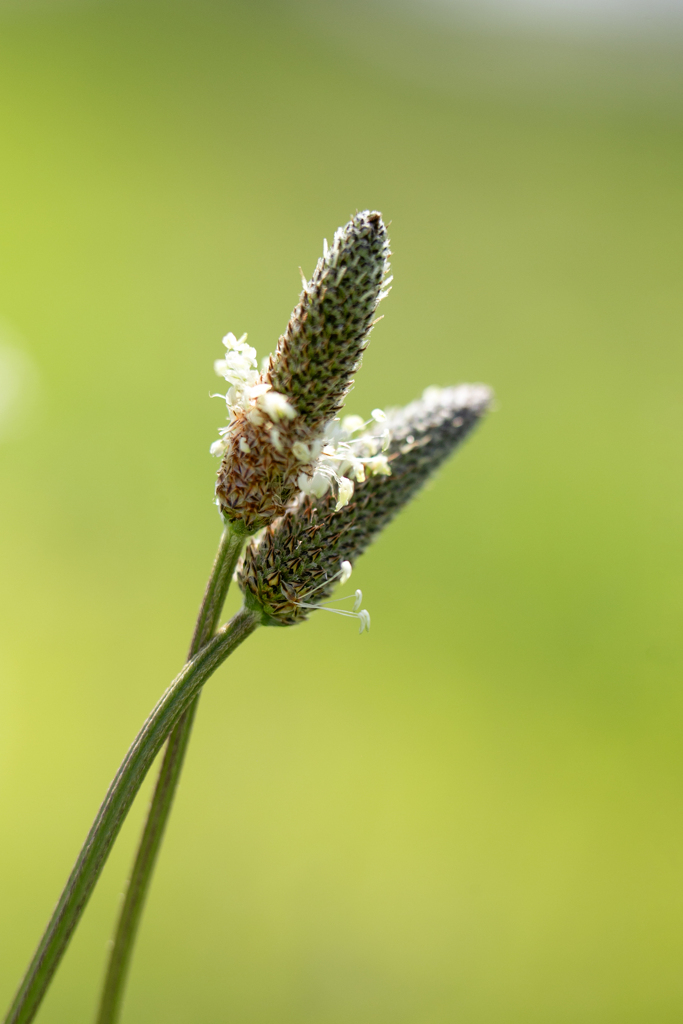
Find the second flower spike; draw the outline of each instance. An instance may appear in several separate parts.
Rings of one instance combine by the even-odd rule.
[[[298,503],[247,547],[239,577],[247,607],[258,612],[265,624],[287,626],[303,621],[331,592],[338,580],[349,577],[353,564],[384,527],[414,496],[442,463],[469,435],[489,409],[492,397],[490,390],[483,385],[464,385],[447,388],[428,388],[422,397],[405,407],[388,412],[387,427],[390,439],[387,450],[389,474],[372,474],[357,484],[352,502],[338,512],[329,493],[319,499],[303,495]],[[374,437],[360,437],[356,446],[369,445],[374,450]]]
[[[379,212],[364,211],[335,233],[332,245],[327,247],[303,293],[275,350],[260,376],[255,375],[255,351],[243,340],[228,336],[226,359],[218,365],[233,385],[227,397],[231,416],[219,447],[223,455],[216,491],[218,504],[225,519],[249,535],[268,524],[282,514],[300,489],[302,475],[310,477],[326,441],[325,428],[341,409],[368,341],[378,303],[387,292],[389,245],[386,229]]]

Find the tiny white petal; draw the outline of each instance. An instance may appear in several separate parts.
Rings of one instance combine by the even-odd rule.
[[[209,449],[211,456],[222,456],[224,453],[226,445],[224,440],[220,439],[213,442]]]
[[[251,454],[251,449],[245,438],[240,438],[239,445],[239,450],[246,454]]]
[[[322,498],[329,489],[331,485],[331,479],[323,473],[316,472],[310,481],[308,493],[318,498]]]
[[[271,390],[259,397],[259,404],[269,418],[274,422],[284,419],[292,420],[296,415],[296,411],[294,407],[285,396],[277,392]]]
[[[247,412],[246,416],[249,421],[255,426],[260,426],[265,422],[264,417],[258,408],[254,407]]]

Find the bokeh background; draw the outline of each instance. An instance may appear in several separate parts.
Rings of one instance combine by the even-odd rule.
[[[0,775],[0,997],[8,1003],[126,746],[183,659],[221,526],[211,499],[216,465],[207,452],[225,415],[211,367],[226,331],[247,332],[262,356],[271,350],[327,236],[357,209],[380,208],[391,225],[395,282],[347,409],[352,413],[410,400],[429,385],[483,380],[497,389],[498,410],[355,568],[374,627],[360,638],[353,622],[320,614],[298,629],[261,631],[209,682],[140,937],[125,1006],[124,1024],[451,1024],[667,1024],[683,1017],[683,641],[681,257],[683,226],[683,53],[674,6],[568,3],[471,6],[156,0],[22,3],[0,6]],[[109,937],[150,786],[134,809],[41,1012],[40,1024],[92,1020]]]

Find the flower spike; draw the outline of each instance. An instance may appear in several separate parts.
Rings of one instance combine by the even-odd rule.
[[[248,607],[261,611],[263,623],[275,625],[292,625],[305,619],[311,611],[322,606],[309,600],[314,592],[316,601],[327,598],[342,573],[339,562],[352,564],[382,529],[415,494],[443,461],[467,436],[490,407],[491,391],[482,385],[462,385],[445,389],[429,388],[420,399],[402,409],[389,412],[382,426],[388,430],[390,439],[385,456],[391,475],[375,473],[357,481],[352,500],[338,511],[336,498],[328,492],[317,498],[314,494],[302,495],[297,504],[248,546],[238,578]],[[359,441],[369,444],[386,439],[383,433]],[[369,614],[360,611],[362,628],[369,628]]]
[[[323,481],[317,478],[316,461],[328,442],[327,427],[338,413],[351,386],[372,329],[376,307],[386,293],[389,247],[386,229],[379,212],[364,211],[336,232],[331,247],[327,245],[310,281],[305,283],[300,299],[276,348],[265,364],[260,375],[256,374],[256,352],[242,339],[229,334],[224,342],[228,351],[224,360],[217,361],[216,368],[232,385],[226,396],[230,418],[212,452],[223,456],[216,489],[217,501],[224,518],[246,533],[254,533],[282,515],[302,487],[301,478],[313,493],[323,494]],[[328,475],[325,491],[335,482],[342,506],[351,498],[354,483],[340,474],[338,480]]]

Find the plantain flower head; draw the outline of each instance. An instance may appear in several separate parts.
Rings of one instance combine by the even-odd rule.
[[[224,518],[249,534],[263,528],[280,516],[302,488],[312,494],[322,491],[323,479],[331,481],[342,505],[350,499],[353,488],[351,478],[332,470],[329,459],[334,458],[337,442],[344,441],[337,416],[352,385],[371,331],[378,302],[387,294],[389,245],[386,229],[379,212],[363,211],[336,232],[331,246],[326,245],[310,281],[306,284],[275,351],[267,360],[260,375],[256,370],[256,352],[246,341],[231,334],[224,339],[226,357],[216,362],[216,370],[231,385],[225,397],[228,408],[228,422],[211,452],[222,457],[216,490],[217,502]],[[317,463],[327,448],[326,462]]]

